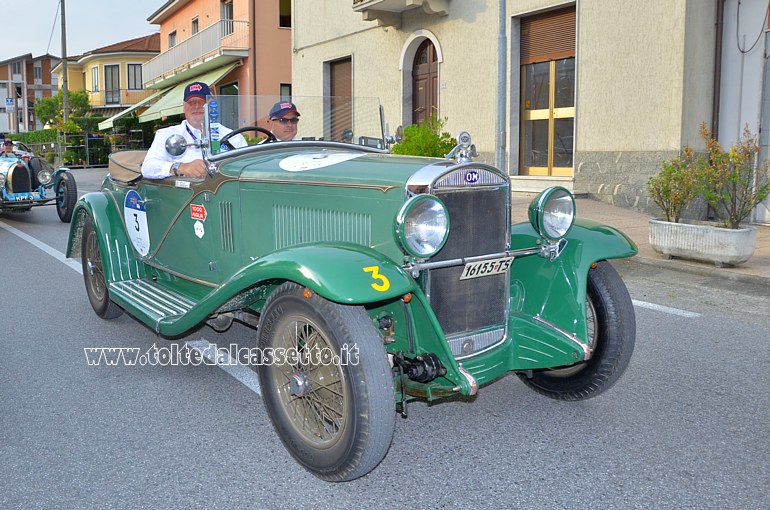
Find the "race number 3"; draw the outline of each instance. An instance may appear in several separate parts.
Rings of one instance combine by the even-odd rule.
[[[143,256],[148,255],[150,244],[146,210],[143,202],[139,194],[135,190],[130,190],[127,194],[124,203],[124,216],[127,232],[132,244],[138,253]]]
[[[362,268],[364,272],[370,273],[373,280],[380,282],[381,283],[372,283],[371,286],[373,289],[379,292],[383,292],[387,291],[390,287],[390,283],[386,276],[379,273],[379,266],[369,266]]]

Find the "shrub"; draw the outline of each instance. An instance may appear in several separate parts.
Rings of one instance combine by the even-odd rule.
[[[683,210],[698,194],[697,182],[699,167],[703,166],[703,159],[695,156],[693,150],[686,145],[678,157],[667,161],[663,161],[661,171],[648,179],[647,187],[652,199],[663,211],[668,222],[679,222]]]
[[[455,139],[447,132],[442,131],[447,119],[442,120],[432,115],[425,122],[408,126],[404,130],[404,136],[402,140],[391,148],[391,152],[395,154],[411,155],[435,157],[443,157],[452,150],[457,143]]]
[[[768,184],[768,163],[758,164],[756,160],[760,147],[746,125],[739,140],[726,153],[703,122],[699,132],[706,142],[707,160],[700,170],[698,187],[705,200],[724,221],[727,228],[739,229],[741,222],[749,216],[752,210],[770,194],[770,184]]]

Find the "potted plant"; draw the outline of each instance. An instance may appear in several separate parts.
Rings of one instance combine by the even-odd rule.
[[[696,156],[688,146],[683,149],[683,154],[673,160],[664,162],[661,172],[648,180],[648,190],[652,199],[665,213],[666,221],[650,219],[650,243],[653,249],[667,257],[673,256],[714,263],[717,267],[744,263],[752,256],[756,245],[756,228],[741,225],[755,207],[765,199],[770,191],[767,178],[767,164],[758,165],[756,159],[759,149],[755,138],[746,127],[739,141],[726,153],[705,125],[701,124],[701,134],[706,144],[706,156]],[[722,221],[718,222],[686,221],[681,219],[681,213],[697,196],[701,196]]]

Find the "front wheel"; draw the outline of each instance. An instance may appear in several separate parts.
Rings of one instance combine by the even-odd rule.
[[[587,286],[587,301],[586,305],[589,339],[593,354],[588,361],[564,368],[535,371],[530,375],[523,373],[518,374],[524,383],[539,393],[558,400],[582,400],[596,396],[608,389],[618,380],[628,366],[634,348],[636,331],[635,316],[632,301],[623,281],[613,267],[607,261],[602,261],[589,271]]]
[[[381,462],[390,447],[395,427],[395,409],[393,376],[380,338],[367,312],[361,306],[345,306],[330,302],[293,283],[285,283],[270,296],[260,320],[259,331],[259,345],[263,353],[271,352],[271,362],[260,367],[259,374],[265,406],[277,433],[292,456],[302,465],[319,478],[329,481],[349,481],[367,474]]]
[[[104,270],[98,235],[94,227],[92,218],[88,215],[85,220],[82,236],[81,247],[82,269],[87,294],[93,309],[98,316],[105,319],[113,319],[119,317],[124,312],[121,308],[110,300],[108,286]]]
[[[56,194],[57,198],[56,203],[57,212],[61,222],[70,223],[77,200],[77,186],[73,175],[69,172],[64,171],[56,187]]]

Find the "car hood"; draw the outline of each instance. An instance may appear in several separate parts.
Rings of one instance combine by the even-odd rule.
[[[241,179],[252,180],[266,180],[286,182],[308,182],[346,185],[355,184],[383,187],[403,187],[412,175],[427,166],[450,167],[456,163],[451,160],[411,156],[400,156],[341,149],[327,149],[314,147],[303,149],[272,151],[251,156],[245,156],[224,164],[222,168],[223,173],[229,174],[240,172]]]

